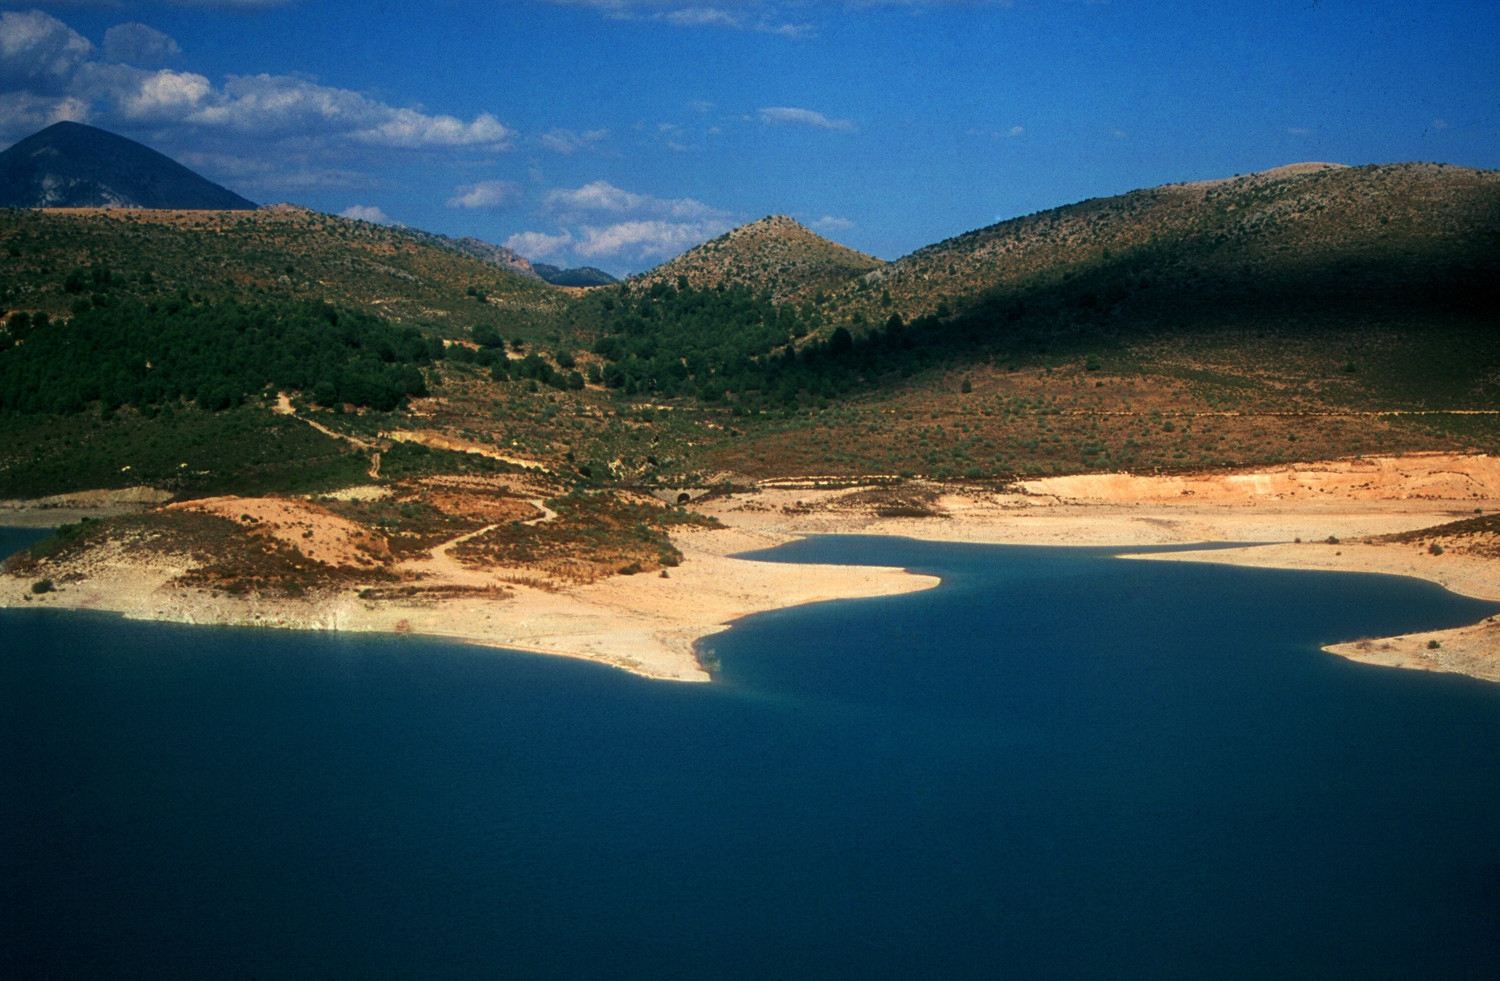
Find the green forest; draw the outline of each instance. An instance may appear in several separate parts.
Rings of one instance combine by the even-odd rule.
[[[26,413],[77,414],[98,403],[108,412],[127,404],[142,411],[183,401],[207,410],[223,411],[270,390],[300,391],[324,407],[347,403],[389,412],[409,397],[427,394],[422,370],[442,348],[412,327],[399,327],[376,316],[316,302],[249,304],[235,302],[193,303],[179,297],[149,302],[105,299],[101,304],[86,303],[69,318],[12,312],[0,337],[0,409]]]

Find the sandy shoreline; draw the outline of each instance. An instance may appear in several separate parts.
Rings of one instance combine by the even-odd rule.
[[[230,595],[172,584],[191,568],[189,562],[144,561],[115,545],[93,550],[85,561],[43,571],[56,576],[57,591],[36,595],[29,587],[37,574],[0,578],[0,606],[69,608],[116,612],[129,618],[170,622],[427,635],[538,653],[584,658],[657,679],[700,682],[711,680],[696,654],[696,643],[751,613],[820,601],[904,593],[937,585],[935,577],[912,575],[900,569],[755,562],[731,557],[735,553],[771,547],[789,540],[785,534],[729,530],[692,530],[672,536],[685,558],[665,579],[657,575],[615,576],[593,583],[562,588],[529,585],[503,570],[468,572],[460,583],[470,594],[436,599],[362,599],[357,588],[331,590],[304,598]]]
[[[1500,600],[1500,561],[1449,547],[1440,555],[1411,544],[1365,544],[1366,537],[1430,527],[1500,507],[1500,459],[1430,454],[1288,466],[1247,472],[1181,477],[1105,475],[1027,480],[1013,493],[925,489],[928,517],[895,516],[862,490],[771,489],[701,502],[695,507],[727,527],[672,533],[685,561],[667,575],[616,576],[586,585],[547,589],[469,571],[461,584],[491,592],[423,601],[363,600],[351,589],[307,599],[236,598],[168,585],[184,568],[144,565],[118,548],[102,550],[58,592],[35,596],[13,575],[0,586],[0,604],[110,610],[140,619],[423,634],[597,661],[653,678],[687,681],[710,679],[695,655],[695,644],[750,613],[831,599],[890,595],[934,586],[937,580],[898,569],[765,563],[733,557],[811,534],[867,534],[974,543],[1131,547],[1195,543],[1260,542],[1254,547],[1147,556],[1153,560],[1208,561],[1281,568],[1388,573],[1424,578],[1471,597]],[[1500,624],[1485,622],[1456,630],[1340,645],[1330,651],[1369,663],[1457,672],[1500,682]],[[44,512],[54,520],[75,520],[55,506]],[[0,523],[16,524],[10,511],[0,511]]]

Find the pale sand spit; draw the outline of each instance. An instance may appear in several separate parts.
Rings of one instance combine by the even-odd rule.
[[[1500,600],[1500,561],[1450,548],[1437,555],[1415,545],[1363,544],[1366,537],[1433,526],[1500,507],[1500,461],[1486,456],[1423,455],[1326,462],[1184,477],[1105,475],[1028,480],[1006,492],[907,483],[902,489],[925,492],[930,517],[886,517],[869,488],[773,489],[701,501],[693,506],[728,526],[673,533],[685,561],[667,575],[616,576],[586,585],[547,588],[507,569],[454,571],[454,586],[489,592],[426,600],[364,600],[352,588],[307,599],[234,598],[169,585],[187,565],[143,562],[117,547],[96,550],[62,591],[34,597],[14,576],[0,588],[0,605],[32,604],[110,610],[143,619],[423,634],[598,661],[654,678],[700,682],[710,678],[694,653],[697,642],[753,612],[834,599],[890,595],[935,586],[936,580],[895,569],[758,562],[733,556],[812,534],[865,534],[977,543],[1131,547],[1170,544],[1253,542],[1255,547],[1154,555],[1149,558],[1418,576],[1470,596]],[[1500,680],[1500,627],[1487,622],[1458,630],[1400,638],[1375,638],[1329,649],[1357,660]]]

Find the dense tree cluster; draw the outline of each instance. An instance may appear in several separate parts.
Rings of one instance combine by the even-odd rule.
[[[677,289],[661,281],[639,296],[611,294],[591,298],[598,336],[592,352],[607,360],[601,376],[605,386],[630,394],[649,393],[658,397],[695,396],[708,401],[721,400],[727,391],[743,391],[759,386],[766,358],[778,349],[785,349],[823,322],[815,307],[776,306],[767,292],[753,293],[740,285],[697,290],[680,280]]]
[[[646,293],[634,296],[607,295],[590,297],[598,338],[592,351],[606,360],[599,377],[607,387],[627,393],[663,397],[690,396],[709,403],[728,401],[749,407],[791,406],[809,399],[834,397],[893,374],[908,375],[928,364],[940,353],[926,342],[937,334],[938,320],[931,316],[909,326],[894,314],[884,325],[871,327],[860,313],[821,340],[801,340],[825,325],[824,314],[815,304],[775,306],[769,295],[734,286],[703,290],[657,282]]]
[[[506,352],[506,344],[492,325],[482,324],[471,329],[471,335],[479,347],[475,349],[462,345],[453,345],[447,349],[446,356],[451,360],[477,364],[490,368],[490,378],[500,383],[514,379],[531,381],[538,387],[542,385],[564,390],[582,390],[585,386],[585,379],[582,373],[576,370],[576,360],[570,352],[559,350],[553,354],[553,362],[549,362],[534,351],[524,357],[511,358]],[[518,337],[512,340],[511,347],[518,355],[525,345]]]
[[[129,404],[141,409],[187,399],[210,411],[224,410],[268,389],[300,390],[322,405],[352,404],[390,411],[407,397],[427,393],[422,366],[430,363],[435,345],[411,327],[400,327],[372,315],[312,302],[248,305],[232,302],[197,304],[177,298],[156,302],[112,301],[80,308],[68,319],[12,313],[0,338],[0,410],[73,414],[98,401],[107,411]]]

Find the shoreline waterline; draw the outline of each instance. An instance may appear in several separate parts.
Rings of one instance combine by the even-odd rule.
[[[685,561],[667,577],[616,576],[592,583],[545,589],[509,581],[504,599],[450,598],[421,603],[361,600],[354,591],[332,592],[312,600],[257,596],[241,599],[169,585],[185,568],[107,551],[58,591],[39,596],[13,575],[2,581],[0,606],[39,606],[110,610],[134,619],[419,635],[600,662],[650,678],[699,682],[711,680],[696,654],[699,644],[750,614],[830,600],[894,595],[934,587],[937,579],[898,568],[766,562],[740,557],[813,535],[866,535],[976,544],[1108,547],[1132,558],[1223,563],[1288,569],[1386,573],[1425,579],[1467,597],[1500,600],[1500,561],[1476,554],[1433,553],[1410,546],[1366,543],[1373,536],[1430,527],[1500,505],[1500,462],[1488,456],[1432,455],[1312,464],[1246,473],[1165,478],[1112,475],[1024,481],[1018,492],[936,487],[929,517],[889,517],[855,497],[860,488],[829,490],[768,487],[702,502],[698,508],[725,527],[672,532]],[[1500,682],[1500,626],[1486,621],[1452,630],[1329,647],[1340,656],[1416,669],[1451,671]],[[1137,556],[1132,549],[1174,545],[1185,550]],[[47,508],[47,517],[63,517],[62,509]]]

